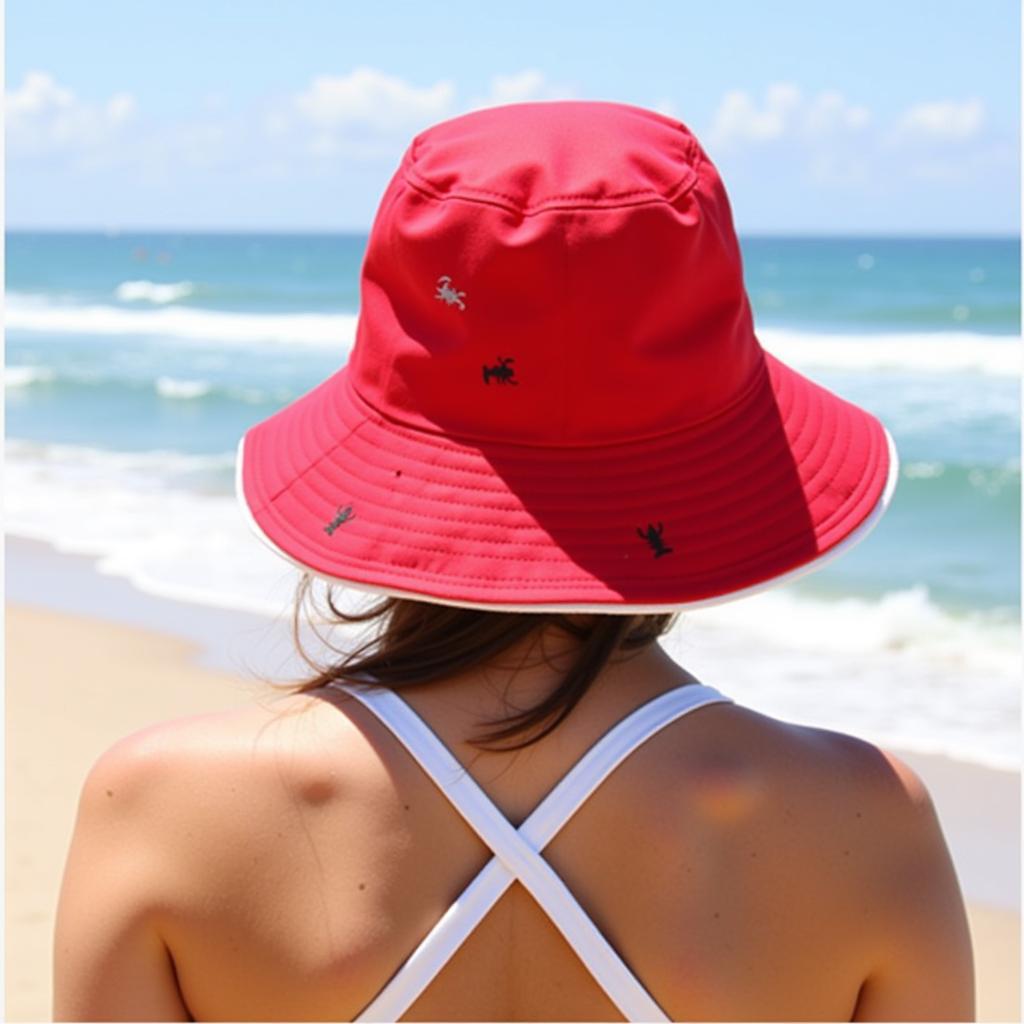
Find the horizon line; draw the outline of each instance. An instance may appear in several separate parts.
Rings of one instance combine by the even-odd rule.
[[[5,236],[16,234],[95,234],[113,237],[136,234],[244,235],[367,236],[371,227],[314,228],[310,227],[188,227],[154,226],[108,227],[6,225],[4,231]],[[858,240],[862,239],[1001,240],[1021,240],[1021,231],[930,231],[910,230],[881,232],[837,230],[806,230],[794,231],[763,229],[744,231],[737,229],[736,233],[739,238],[845,239]]]

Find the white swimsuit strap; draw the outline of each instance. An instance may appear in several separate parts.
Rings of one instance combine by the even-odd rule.
[[[516,831],[422,719],[391,690],[335,682],[335,686],[360,700],[395,734],[496,856],[486,865],[358,1019],[364,1021],[395,1021],[409,1008],[514,880],[519,879],[551,918],[610,999],[629,1020],[668,1020],[664,1013],[588,917],[557,874],[539,854],[588,797],[626,757],[652,735],[686,713],[711,703],[732,702],[712,688],[695,683],[671,690],[640,707],[615,726],[584,755]]]

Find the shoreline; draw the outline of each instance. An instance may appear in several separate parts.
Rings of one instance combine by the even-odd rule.
[[[178,637],[196,646],[197,666],[220,671],[245,673],[256,659],[262,671],[280,672],[292,668],[290,627],[284,607],[278,617],[184,601],[143,591],[121,576],[103,573],[98,568],[98,556],[60,551],[47,541],[8,534],[5,538],[6,602],[34,606],[74,615],[94,616],[110,622]],[[264,641],[266,633],[273,633],[272,644],[283,649],[275,651]]]
[[[685,615],[661,641],[668,654],[699,677],[733,687],[732,696],[775,718],[856,735],[887,749],[907,752],[914,757],[938,757],[996,772],[1020,774],[1019,672],[1014,671],[1012,692],[999,680],[981,721],[952,714],[962,694],[965,672],[984,688],[984,658],[978,664],[940,669],[926,659],[920,664],[901,665],[899,626],[890,651],[878,650],[878,642],[858,656],[849,649],[847,634],[837,636],[837,651],[790,644],[785,635],[788,624],[806,615],[809,628],[836,632],[835,609],[818,607],[814,601],[781,588],[750,601],[773,599],[776,603],[742,610],[717,608]],[[104,568],[108,560],[97,554],[62,550],[48,540],[8,535],[6,545],[8,600],[89,615],[97,614],[111,621],[166,631],[199,643],[202,666],[243,673],[253,671],[280,681],[308,678],[309,667],[296,652],[291,618],[297,572],[268,553],[281,573],[256,608],[237,607],[219,600],[205,602],[198,596],[142,588],[144,584]],[[886,620],[926,615],[913,590],[891,594],[891,608],[883,600],[859,626],[874,636],[887,630]],[[903,708],[919,707],[918,717],[887,714],[896,678],[906,680]],[[328,651],[305,621],[300,628],[303,648],[319,661]],[[343,608],[365,610],[373,597],[354,586],[341,591]],[[751,672],[750,649],[734,642],[733,629],[738,628],[771,672]],[[331,629],[332,641],[346,646],[358,638],[357,627]],[[986,651],[984,636],[957,636],[950,641]],[[784,632],[781,640],[757,624],[765,615]],[[1005,704],[998,722],[991,718],[992,707]],[[928,704],[940,709],[931,717]]]

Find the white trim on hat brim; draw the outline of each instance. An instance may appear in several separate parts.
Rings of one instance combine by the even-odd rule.
[[[529,613],[538,612],[625,614],[649,614],[670,613],[724,604],[771,589],[815,572],[854,547],[868,536],[881,519],[890,503],[896,487],[899,471],[899,460],[894,442],[888,430],[883,426],[888,448],[889,466],[886,484],[874,508],[850,534],[816,558],[790,571],[740,590],[709,598],[674,604],[544,603],[526,605],[478,602],[443,598],[419,592],[380,586],[333,576],[313,569],[282,550],[263,530],[253,515],[245,496],[243,484],[243,468],[244,435],[239,441],[236,464],[235,489],[248,525],[258,538],[280,557],[302,571],[331,584],[346,586],[371,594],[488,611]]]

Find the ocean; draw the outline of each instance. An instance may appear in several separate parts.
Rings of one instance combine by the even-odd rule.
[[[742,239],[746,278],[762,345],[807,375],[878,415],[893,434],[901,459],[901,476],[890,512],[866,542],[816,574],[760,596],[686,614],[665,645],[690,671],[760,711],[890,744],[1010,769],[1020,764],[1020,248],[1019,239],[761,238]],[[280,615],[290,600],[296,574],[250,535],[233,497],[234,455],[240,434],[344,365],[354,337],[365,234],[8,233],[6,245],[6,527],[9,534],[45,540],[59,550],[93,555],[101,572],[123,577],[144,591],[201,604]]]

